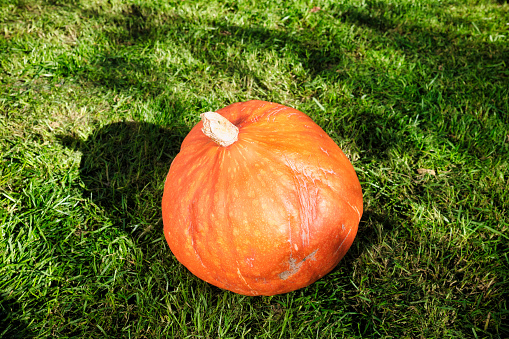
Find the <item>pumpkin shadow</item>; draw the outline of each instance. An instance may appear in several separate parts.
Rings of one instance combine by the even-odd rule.
[[[133,236],[141,232],[148,232],[142,228],[136,231],[137,225],[150,225],[150,229],[161,226],[160,205],[165,178],[174,157],[178,154],[182,140],[188,132],[188,128],[184,126],[165,128],[152,123],[128,121],[122,121],[109,124],[101,127],[93,132],[85,141],[71,135],[60,136],[61,142],[65,145],[82,153],[79,171],[83,187],[83,195],[101,208],[114,223]]]
[[[13,300],[9,300],[4,296],[0,295],[0,338],[30,338],[36,335],[27,329],[28,322],[20,319],[23,312],[19,303]]]

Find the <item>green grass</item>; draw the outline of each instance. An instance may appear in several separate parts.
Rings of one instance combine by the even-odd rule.
[[[507,1],[443,0],[240,1],[0,0],[0,337],[9,338],[187,338],[509,338],[509,6]],[[250,99],[273,101],[292,106],[310,115],[337,142],[354,163],[364,192],[364,213],[355,243],[335,271],[305,289],[273,297],[244,297],[201,282],[176,261],[163,238],[160,203],[165,176],[183,138],[205,112]]]

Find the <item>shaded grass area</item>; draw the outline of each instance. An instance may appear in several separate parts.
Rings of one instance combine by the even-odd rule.
[[[502,338],[508,336],[509,247],[508,204],[509,120],[509,6],[497,1],[328,1],[283,3],[277,1],[193,2],[171,1],[24,1],[0,1],[0,155],[0,334],[4,337],[222,337],[294,338],[311,337],[485,337]],[[217,289],[195,278],[172,256],[162,234],[160,203],[165,175],[187,132],[198,120],[199,113],[249,99],[273,101],[292,106],[310,115],[337,142],[354,163],[364,191],[365,211],[357,238],[349,253],[333,272],[308,288],[280,296],[250,298]]]

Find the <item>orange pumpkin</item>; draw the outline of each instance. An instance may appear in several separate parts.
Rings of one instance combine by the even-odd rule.
[[[179,261],[198,277],[218,287],[246,295],[272,295],[288,292],[307,286],[331,271],[346,253],[354,240],[363,209],[361,187],[353,167],[345,155],[329,136],[305,114],[295,109],[278,104],[260,101],[249,101],[230,105],[217,111],[202,114],[202,120],[191,130],[182,143],[180,152],[172,163],[166,180],[162,204],[164,234],[171,250]]]

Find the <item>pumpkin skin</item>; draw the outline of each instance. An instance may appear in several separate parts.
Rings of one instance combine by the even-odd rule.
[[[178,260],[196,276],[218,287],[245,295],[275,295],[302,288],[314,282],[332,270],[348,251],[355,237],[363,210],[361,186],[353,167],[345,155],[329,136],[305,114],[295,109],[274,103],[253,100],[230,105],[216,112],[238,127],[238,141],[226,147],[217,144],[202,132],[203,122],[199,122],[184,139],[180,152],[173,161],[166,179],[162,203],[164,234],[171,250]]]

